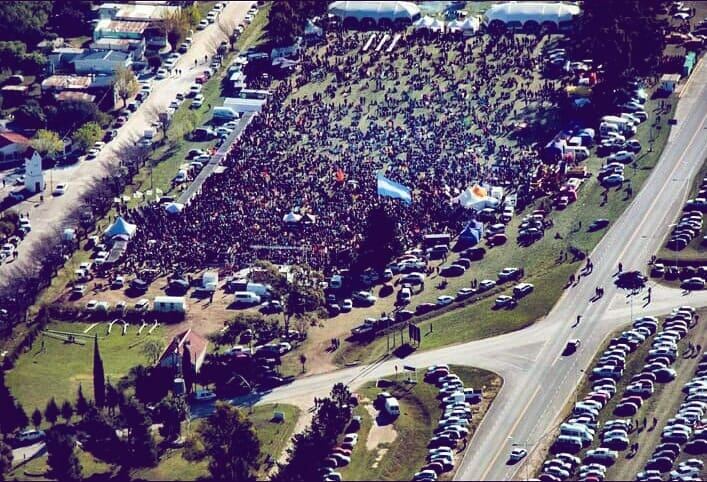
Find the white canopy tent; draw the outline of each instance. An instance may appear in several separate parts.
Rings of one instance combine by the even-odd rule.
[[[474,209],[478,211],[485,208],[494,208],[498,206],[499,200],[489,195],[485,189],[478,185],[471,187],[469,187],[465,190],[457,197],[452,200],[454,202],[458,202],[463,207],[467,209]]]
[[[284,222],[288,224],[298,223],[302,218],[302,216],[298,214],[291,212],[290,212],[283,217],[283,222]]]
[[[462,31],[466,35],[471,35],[476,33],[480,28],[481,23],[479,17],[468,17],[462,21],[458,20],[454,20],[448,23],[447,26],[448,30],[453,31]]]
[[[165,207],[165,211],[168,213],[173,214],[178,214],[182,212],[185,206],[181,203],[174,202],[169,204]]]
[[[137,226],[126,221],[122,217],[118,217],[113,224],[108,227],[104,233],[107,238],[111,239],[116,236],[122,235],[132,239],[137,229]]]
[[[328,10],[329,14],[338,17],[344,21],[351,19],[358,21],[370,20],[378,25],[382,20],[390,22],[394,22],[400,20],[404,20],[411,23],[420,17],[420,9],[414,2],[398,1],[334,1],[329,5]]]
[[[412,25],[417,29],[426,29],[432,31],[440,31],[444,30],[444,22],[438,19],[428,16],[424,16],[417,21]]]
[[[526,22],[532,22],[542,25],[548,23],[552,24],[559,28],[564,23],[570,22],[582,11],[578,5],[558,2],[532,2],[534,1],[522,2],[511,1],[492,5],[484,14],[485,23],[489,25],[493,22],[497,21],[506,25],[513,24],[525,26]]]

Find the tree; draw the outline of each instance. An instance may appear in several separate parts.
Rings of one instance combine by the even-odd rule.
[[[163,25],[168,41],[172,46],[176,47],[180,41],[184,38],[190,27],[190,15],[183,10],[167,14],[163,19]]]
[[[47,115],[49,125],[52,129],[65,134],[71,132],[78,127],[89,122],[95,122],[102,126],[108,124],[110,118],[107,114],[103,113],[95,103],[79,100],[69,100],[60,103],[57,108],[54,114]]]
[[[100,125],[95,122],[88,122],[77,129],[72,137],[75,144],[81,151],[85,152],[90,148],[98,141],[102,139],[104,132]]]
[[[63,425],[51,428],[47,434],[46,447],[48,454],[47,465],[49,469],[48,474],[54,479],[59,480],[80,481],[82,477],[82,467],[74,451],[75,443],[74,439],[65,431]]]
[[[80,384],[77,393],[77,398],[75,406],[77,415],[83,418],[89,408],[89,404],[84,395],[82,391],[82,387]]]
[[[58,418],[60,412],[56,402],[54,398],[52,397],[45,408],[44,417],[50,424],[54,425]]]
[[[372,268],[381,273],[389,261],[395,256],[399,254],[402,248],[398,231],[398,226],[396,221],[391,215],[387,213],[383,205],[379,205],[371,210],[368,214],[364,235],[359,251],[357,260],[354,266],[355,271],[361,272],[368,268]]]
[[[45,112],[41,105],[34,99],[28,99],[24,104],[19,107],[15,113],[15,120],[21,125],[27,128],[37,128],[44,127],[47,120]]]
[[[22,429],[29,425],[29,419],[23,407],[19,401],[15,405],[15,413],[17,428]]]
[[[53,14],[50,20],[53,31],[59,35],[65,37],[77,37],[90,34],[88,27],[91,23],[87,20],[91,13],[91,1],[85,0],[80,1],[72,0],[71,1],[63,0],[59,1],[53,0]]]
[[[71,403],[67,400],[65,400],[62,405],[61,408],[61,417],[65,420],[67,424],[71,421],[72,418],[74,413],[74,409]]]
[[[0,41],[0,64],[5,68],[15,71],[19,69],[26,54],[26,43],[19,41]]]
[[[13,455],[12,448],[5,442],[3,434],[0,434],[0,478],[12,468]]]
[[[94,342],[93,370],[94,400],[95,404],[98,408],[102,408],[105,404],[105,379],[103,363],[100,355],[97,335],[95,335]]]
[[[186,404],[183,398],[169,398],[161,401],[157,408],[158,422],[163,424],[160,429],[160,433],[165,439],[170,441],[178,438],[181,433],[181,422],[186,419],[187,410]]]
[[[41,411],[37,408],[36,407],[32,414],[31,419],[32,424],[37,430],[41,424],[42,420],[42,415]]]
[[[36,132],[34,137],[30,140],[30,144],[40,155],[52,158],[58,153],[62,152],[64,148],[64,144],[59,135],[55,132],[45,129],[41,129]]]
[[[0,369],[0,412],[4,416],[0,416],[0,433],[12,433],[18,426],[16,414],[16,401],[5,384],[4,371]],[[9,416],[4,415],[9,413]]]
[[[6,1],[0,3],[0,24],[4,26],[0,31],[0,40],[20,40],[28,44],[33,45],[40,41],[45,35],[44,27],[45,27],[52,9],[52,2],[44,1]]]
[[[126,460],[125,447],[118,438],[116,432],[116,427],[112,424],[112,419],[95,407],[91,406],[86,413],[84,418],[80,424],[80,430],[84,432],[88,437],[84,444],[85,448],[104,460],[117,462]]]
[[[201,460],[208,457],[210,475],[215,480],[227,480],[252,481],[256,479],[256,472],[259,466],[260,444],[252,424],[240,409],[220,402],[216,404],[215,411],[197,428],[197,439],[190,441],[190,457],[195,460]]]
[[[142,353],[146,358],[150,366],[155,365],[164,350],[164,344],[159,340],[148,340],[143,346],[141,350]]]
[[[154,71],[158,70],[160,67],[162,63],[162,58],[158,55],[152,55],[147,58],[148,66]]]
[[[299,360],[300,361],[302,368],[302,373],[306,372],[305,371],[305,366],[307,359],[306,355],[303,352],[301,355],[300,353]]]
[[[157,461],[158,457],[155,442],[151,432],[151,423],[144,410],[144,406],[134,399],[130,399],[127,403],[121,406],[121,413],[125,418],[128,431],[128,464],[133,467],[153,466]]]
[[[108,383],[106,387],[106,392],[105,405],[111,415],[115,413],[115,408],[119,405],[120,399],[120,393],[112,384]]]
[[[127,106],[127,100],[139,90],[139,83],[133,71],[125,67],[120,67],[115,71],[114,78],[114,88],[117,94],[123,100],[123,106]]]
[[[191,353],[188,344],[185,344],[183,349],[182,358],[182,375],[184,379],[186,391],[187,393],[191,393],[196,374],[194,366],[191,357]]]

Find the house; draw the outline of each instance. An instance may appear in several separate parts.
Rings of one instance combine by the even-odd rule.
[[[144,40],[148,49],[160,50],[167,46],[167,39],[162,25],[165,18],[180,11],[181,7],[152,2],[141,2],[133,4],[113,3],[102,4],[98,9],[98,20],[93,33],[93,41],[103,39]]]
[[[144,58],[146,47],[145,39],[124,39],[100,38],[90,44],[90,50],[112,50],[124,52],[131,54],[133,61],[138,61]]]
[[[53,49],[51,53],[47,57],[48,62],[47,64],[47,68],[50,73],[62,72],[69,71],[73,68],[72,64],[73,60],[85,54],[86,49],[80,48],[61,47]]]
[[[75,58],[71,63],[74,65],[74,69],[77,74],[97,73],[102,74],[113,74],[118,68],[129,68],[132,63],[132,56],[128,53],[122,51],[110,50],[99,50],[84,54]]]
[[[23,159],[24,154],[27,150],[29,146],[29,139],[22,135],[11,131],[0,132],[0,167],[5,167],[9,165],[17,163]]]
[[[184,347],[188,345],[191,355],[191,359],[196,371],[199,372],[205,358],[208,347],[208,340],[190,329],[175,336],[160,357],[157,363],[159,367],[172,368],[181,372]]]
[[[83,93],[95,96],[94,99],[107,99],[115,104],[118,99],[117,94],[113,88],[113,75],[103,74],[77,75],[63,75],[53,75],[48,77],[42,81],[41,86],[42,94],[46,96],[52,96],[57,100],[74,100],[76,99],[87,100],[87,96],[78,96],[77,93]],[[107,92],[112,93],[112,97],[105,97]]]

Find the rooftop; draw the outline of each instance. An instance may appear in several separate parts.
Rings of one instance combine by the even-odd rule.
[[[69,91],[63,91],[54,95],[54,99],[58,102],[73,100],[77,100],[89,102],[94,102],[97,96],[83,92]]]
[[[150,22],[146,21],[135,21],[119,20],[103,19],[105,20],[100,20],[96,26],[96,30],[102,32],[129,33],[136,33],[141,34],[150,26]]]
[[[28,145],[30,140],[21,134],[10,131],[4,131],[0,133],[0,147],[4,147],[13,144],[23,144]]]
[[[157,363],[158,365],[162,363],[162,361],[176,352],[181,358],[185,344],[188,344],[191,353],[192,361],[198,371],[199,367],[197,363],[203,353],[207,350],[208,344],[208,340],[190,329],[175,336],[170,343],[164,350]]]
[[[72,89],[77,90],[85,89],[91,86],[93,79],[91,76],[67,75],[53,75],[43,80],[41,84],[42,90],[48,89],[61,90],[68,90]]]

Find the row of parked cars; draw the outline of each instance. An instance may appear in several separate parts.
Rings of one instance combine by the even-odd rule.
[[[459,441],[466,440],[470,433],[470,425],[473,414],[471,406],[480,403],[482,399],[482,392],[465,386],[459,376],[450,371],[449,366],[445,364],[428,367],[425,374],[425,381],[436,385],[439,390],[438,397],[441,403],[442,414],[432,437],[428,445],[428,451],[426,463],[412,478],[416,481],[435,481],[445,473],[454,469],[455,463],[455,449]]]
[[[324,464],[320,471],[324,482],[338,482],[342,480],[341,474],[335,469],[347,466],[351,461],[352,452],[358,441],[358,435],[357,433],[361,426],[361,416],[354,416],[351,422],[348,426],[340,444],[332,449],[329,456],[324,459]]]
[[[676,373],[671,366],[678,356],[677,342],[686,335],[695,314],[694,307],[684,306],[674,310],[666,319],[660,332],[657,318],[648,316],[636,319],[631,329],[612,339],[591,372],[592,387],[582,400],[576,402],[570,417],[560,428],[560,434],[552,447],[556,455],[545,462],[540,480],[551,481],[573,479],[596,482],[604,481],[608,467],[618,459],[619,452],[627,449],[630,443],[629,434],[633,429],[631,421],[645,401],[653,395],[656,383],[666,383],[674,380]],[[633,376],[623,392],[621,400],[615,405],[613,413],[617,418],[606,421],[602,427],[598,426],[599,414],[616,394],[617,384],[623,376],[627,357],[652,335],[655,335],[642,371]],[[587,451],[581,465],[571,455],[593,444],[597,431],[601,438],[600,446]]]
[[[637,481],[656,482],[661,480],[664,473],[669,472],[670,480],[680,481],[701,480],[701,474],[705,464],[701,459],[707,453],[707,432],[703,424],[703,419],[707,411],[707,353],[702,353],[696,371],[691,380],[684,385],[682,390],[685,396],[678,409],[676,414],[666,422],[661,434],[661,442],[654,450],[643,471],[637,474]],[[689,458],[678,463],[675,469],[671,470],[683,451],[687,454],[696,456],[701,458]]]

